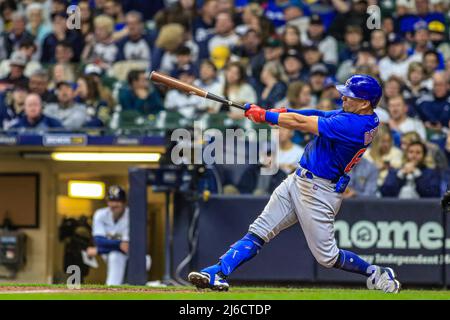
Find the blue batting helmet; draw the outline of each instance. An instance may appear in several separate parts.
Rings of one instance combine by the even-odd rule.
[[[373,108],[375,108],[379,102],[382,96],[382,88],[376,79],[368,75],[360,74],[355,74],[348,79],[344,85],[337,85],[336,88],[343,96],[365,100],[368,100]]]

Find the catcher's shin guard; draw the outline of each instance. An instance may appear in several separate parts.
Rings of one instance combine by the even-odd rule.
[[[255,235],[251,233],[248,233],[240,240],[233,244],[230,248],[220,259],[221,272],[224,276],[228,276],[230,274],[239,266],[252,258],[257,254],[258,254],[264,243],[264,240]]]

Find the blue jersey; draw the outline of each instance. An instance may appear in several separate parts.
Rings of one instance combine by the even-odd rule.
[[[314,111],[308,115],[318,115],[318,130],[319,134],[306,146],[305,151],[300,161],[300,165],[314,174],[319,177],[337,182],[341,176],[349,172],[357,164],[372,141],[377,131],[379,123],[379,119],[375,113],[368,115],[361,115],[345,112],[342,110],[328,112]],[[304,111],[299,113],[306,115]]]

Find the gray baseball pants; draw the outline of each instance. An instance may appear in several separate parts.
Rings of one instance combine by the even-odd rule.
[[[338,257],[339,251],[336,243],[334,231],[334,220],[342,202],[342,194],[335,191],[335,185],[331,181],[314,176],[310,172],[307,178],[307,170],[300,168],[300,174],[294,173],[290,175],[277,187],[263,211],[260,215],[249,227],[249,231],[255,234],[267,242],[274,238],[281,231],[299,222],[305,236],[308,246],[316,260],[322,265],[328,268],[333,267]]]

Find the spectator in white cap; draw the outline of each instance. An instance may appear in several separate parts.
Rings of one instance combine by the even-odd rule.
[[[20,84],[27,86],[29,79],[24,75],[24,71],[27,64],[27,59],[24,53],[16,51],[11,55],[11,59],[9,60],[10,72],[4,77],[0,81],[4,88],[6,87],[13,86]]]

